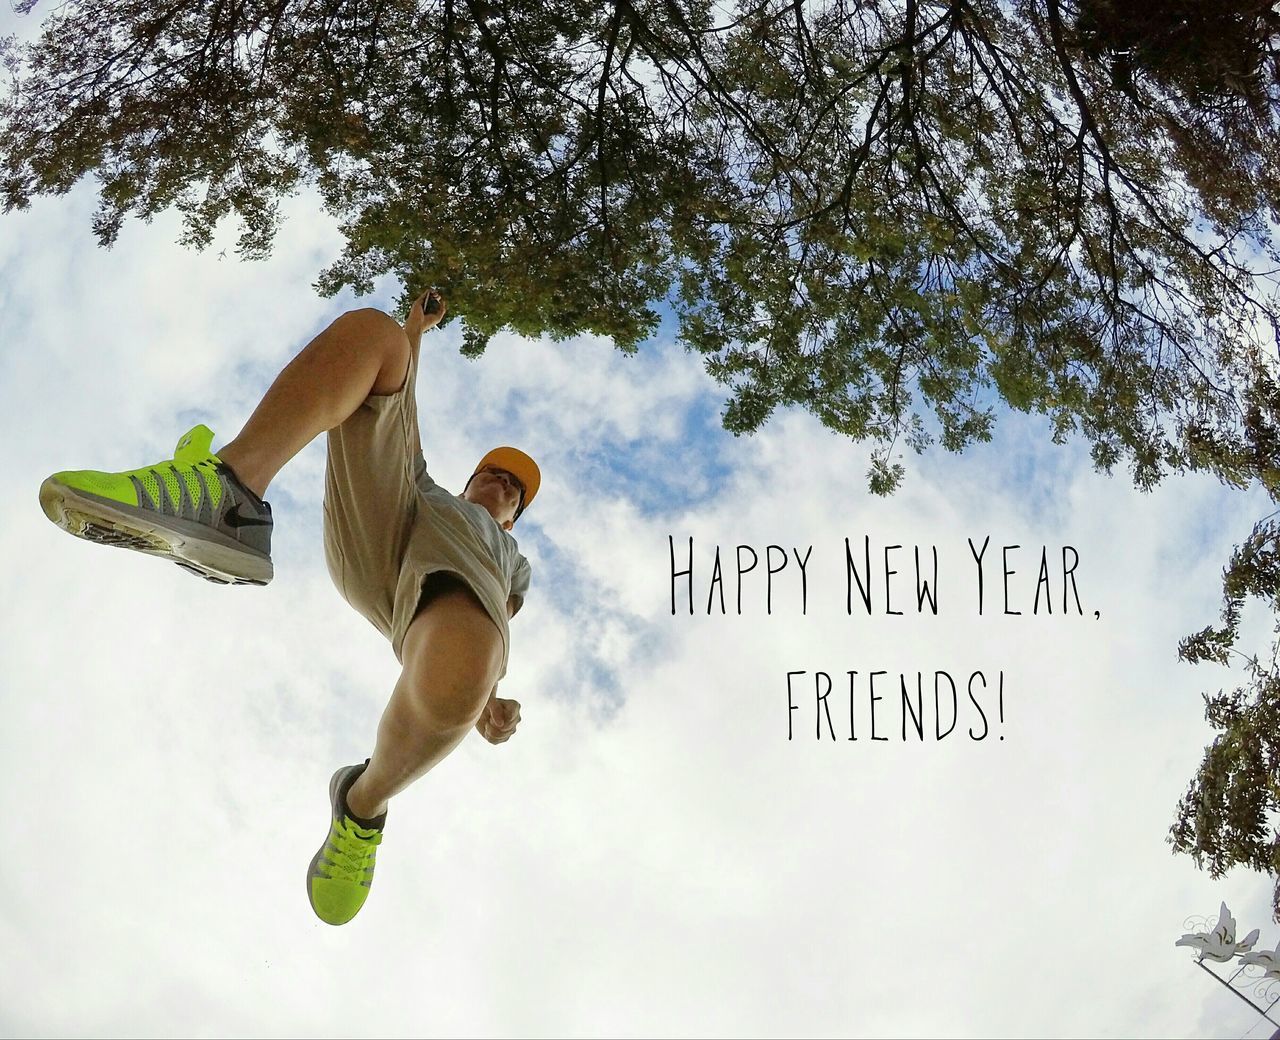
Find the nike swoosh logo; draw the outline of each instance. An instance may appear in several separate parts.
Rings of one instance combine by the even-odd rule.
[[[273,521],[249,517],[242,516],[240,512],[240,506],[238,503],[232,510],[228,511],[224,518],[226,523],[233,528],[239,528],[247,526],[269,526]]]

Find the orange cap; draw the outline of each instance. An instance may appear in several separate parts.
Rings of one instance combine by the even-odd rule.
[[[510,472],[524,485],[525,491],[523,502],[516,515],[517,519],[534,499],[540,484],[540,471],[535,461],[525,453],[513,447],[504,446],[491,449],[477,464],[472,476],[486,466],[490,465]]]

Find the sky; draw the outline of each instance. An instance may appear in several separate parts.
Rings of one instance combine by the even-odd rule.
[[[539,460],[543,488],[513,532],[534,571],[500,693],[522,703],[515,738],[495,748],[476,735],[392,803],[370,900],[352,924],[332,929],[311,914],[305,872],[328,827],[330,774],[367,757],[399,668],[385,639],[343,601],[325,571],[320,532],[325,438],[311,443],[272,483],[275,579],[267,588],[213,586],[162,560],[71,538],[42,515],[38,485],[58,469],[127,470],[168,458],[191,425],[210,425],[216,449],[235,435],[282,366],[344,309],[392,304],[402,286],[385,278],[370,297],[320,298],[310,286],[342,241],[310,195],[291,200],[272,260],[237,263],[231,224],[202,255],[180,248],[177,216],[127,224],[110,252],[92,240],[93,185],[0,218],[0,455],[9,495],[0,518],[0,561],[10,593],[0,605],[0,775],[9,794],[10,846],[0,862],[0,1034],[7,1036],[777,1036],[1270,1036],[1257,1013],[1201,971],[1175,939],[1225,901],[1262,950],[1278,943],[1267,877],[1239,870],[1215,881],[1165,844],[1178,801],[1211,738],[1201,695],[1242,682],[1241,670],[1176,660],[1177,640],[1218,619],[1222,564],[1270,503],[1193,476],[1171,479],[1148,495],[1091,469],[1085,445],[1052,446],[1045,422],[1004,413],[988,446],[908,457],[904,486],[887,500],[866,493],[867,452],[798,411],[779,411],[756,436],[734,438],[718,426],[727,395],[677,343],[671,317],[634,358],[589,335],[558,343],[500,333],[480,360],[461,358],[458,323],[425,338],[417,388],[424,455],[434,479],[456,492],[488,447],[517,444]],[[845,538],[859,561],[870,546],[873,613],[847,609]],[[941,670],[959,687],[956,727],[939,739],[932,684]],[[923,675],[925,740],[902,713],[897,677]],[[938,614],[917,612],[914,546],[938,597]],[[1242,646],[1265,650],[1271,619],[1251,609]],[[1032,613],[1042,549],[1054,612]],[[1077,557],[1069,612],[1062,612],[1064,545]],[[971,546],[988,539],[980,617]],[[766,585],[771,544],[790,560]],[[814,697],[828,675],[830,730]],[[760,559],[738,582],[739,545]]]

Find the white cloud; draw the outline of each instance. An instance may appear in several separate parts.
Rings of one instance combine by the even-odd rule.
[[[757,437],[702,436],[698,417],[725,395],[670,343],[629,360],[590,338],[559,344],[499,335],[481,360],[461,359],[456,325],[426,341],[417,390],[429,470],[454,491],[494,443],[523,445],[543,464],[544,491],[515,532],[534,564],[534,588],[516,621],[505,693],[523,701],[521,732],[500,749],[474,738],[393,804],[373,895],[354,924],[333,930],[312,918],[302,881],[324,832],[330,772],[367,755],[398,668],[382,637],[343,603],[325,573],[318,530],[325,440],[312,443],[274,483],[277,579],[266,590],[214,587],[158,561],[72,539],[48,524],[35,501],[40,480],[59,468],[127,469],[168,456],[177,437],[198,420],[229,440],[281,366],[353,298],[322,302],[308,286],[338,240],[299,198],[272,262],[248,267],[177,249],[175,220],[128,226],[114,252],[96,251],[86,230],[93,201],[80,192],[4,219],[0,250],[0,442],[12,500],[0,519],[0,559],[11,593],[1,608],[0,738],[11,841],[1,869],[3,949],[18,950],[0,986],[0,1032],[148,1035],[745,1033],[839,1035],[1237,1035],[1256,1019],[1173,948],[1186,916],[1229,902],[1242,924],[1269,933],[1267,879],[1242,871],[1215,883],[1163,844],[1175,805],[1209,735],[1198,693],[1233,680],[1228,670],[1177,663],[1176,639],[1217,617],[1219,568],[1264,504],[1188,478],[1144,496],[1090,472],[1079,450],[1054,449],[1032,421],[1005,418],[996,444],[913,462],[903,491],[886,501],[865,493],[866,454],[799,414],[778,414]],[[902,740],[893,686],[881,687],[884,742],[870,742],[864,685],[857,743],[847,735],[846,669],[925,670],[1006,672],[1005,720],[981,743],[958,730],[943,742]],[[1021,546],[1013,588],[1027,611],[1041,546],[1075,546],[1084,616],[1054,615],[973,618],[968,535]],[[900,545],[895,602],[910,603],[911,545],[938,545],[940,616],[845,616],[843,537]],[[796,712],[796,739],[787,741],[786,670],[829,671],[837,741],[814,741],[812,704]],[[741,543],[762,552],[736,614],[734,576],[726,573],[727,616],[705,615],[709,554]],[[764,616],[764,546],[812,548],[807,613],[801,616],[795,562],[780,575],[772,617]],[[672,612],[667,536],[696,540],[695,617]],[[385,306],[399,287],[385,282],[371,301]]]

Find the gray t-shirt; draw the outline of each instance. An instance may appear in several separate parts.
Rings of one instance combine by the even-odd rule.
[[[528,560],[520,553],[516,539],[499,525],[484,507],[461,498],[435,483],[423,465],[418,473],[419,507],[432,533],[425,574],[444,569],[457,573],[473,590],[502,633],[504,644],[508,644],[507,599],[515,596],[514,609],[519,610],[530,586],[531,570]]]

